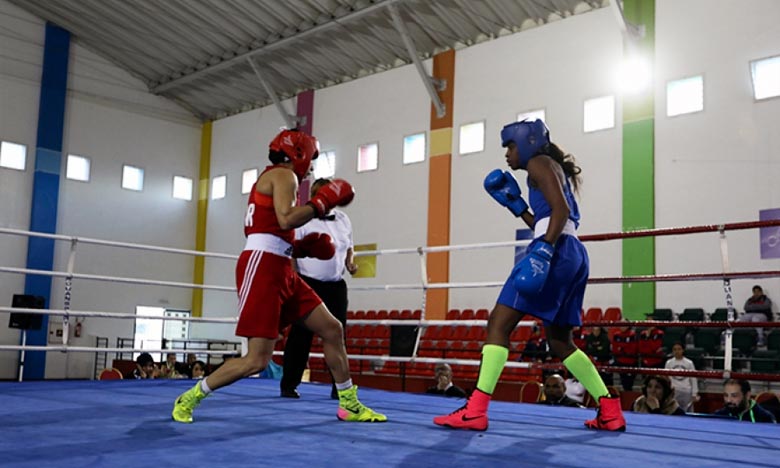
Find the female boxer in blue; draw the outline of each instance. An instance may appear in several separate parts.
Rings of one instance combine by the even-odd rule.
[[[486,430],[488,426],[487,411],[491,396],[508,357],[510,334],[525,313],[543,319],[551,350],[599,403],[597,418],[584,423],[589,428],[624,432],[625,424],[619,398],[611,397],[596,369],[586,354],[577,348],[572,341],[572,327],[581,325],[580,313],[589,272],[589,262],[586,250],[575,234],[581,217],[572,191],[578,187],[580,170],[572,158],[549,140],[549,131],[541,120],[516,122],[506,125],[501,132],[502,146],[507,148],[506,160],[512,170],[522,169],[528,172],[529,204],[523,200],[518,183],[510,172],[497,169],[488,174],[484,182],[485,189],[495,200],[525,222],[534,232],[534,239],[509,276],[490,315],[477,386],[466,405],[451,414],[434,418],[434,424],[460,429]]]

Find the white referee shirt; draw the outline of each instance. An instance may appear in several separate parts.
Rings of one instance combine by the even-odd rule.
[[[330,260],[322,260],[314,258],[296,258],[299,274],[322,281],[337,281],[341,279],[346,269],[345,262],[348,249],[353,247],[352,228],[350,220],[344,212],[334,209],[329,212],[329,215],[335,215],[335,219],[331,220],[315,218],[295,230],[295,238],[300,239],[311,233],[326,233],[330,235],[336,247],[335,255]]]

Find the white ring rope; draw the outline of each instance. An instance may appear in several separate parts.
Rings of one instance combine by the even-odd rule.
[[[235,293],[236,287],[230,286],[208,285],[78,273],[73,272],[77,244],[87,244],[236,260],[237,255],[199,251],[37,232],[6,228],[0,228],[0,234],[40,237],[72,243],[66,271],[50,271],[0,266],[1,272],[66,278],[65,310],[0,307],[0,312],[10,313],[14,312],[63,316],[63,325],[67,333],[67,317],[97,317],[135,320],[139,318],[162,320],[236,324],[238,317],[209,318],[199,317],[164,317],[141,314],[126,314],[97,311],[78,311],[70,310],[71,283],[74,279],[123,283],[221,291]],[[504,281],[451,283],[427,283],[426,253],[506,247],[528,246],[531,240],[521,240],[490,243],[375,250],[355,252],[355,256],[370,256],[400,254],[416,254],[420,256],[422,274],[420,284],[351,285],[350,290],[423,290],[423,318],[425,297],[428,289],[484,288],[502,286]],[[421,329],[430,326],[484,326],[486,320],[414,320],[391,319],[387,320],[349,320],[352,325],[394,325],[419,327],[412,357],[396,357],[373,355],[348,355],[349,359],[374,361],[436,363],[442,359],[415,357],[421,340]],[[203,354],[224,354],[226,350],[209,351],[197,349],[170,348],[163,350],[120,348],[97,348],[68,346],[66,332],[63,336],[63,346],[0,345],[0,350],[27,351],[63,351],[108,353],[161,352],[195,352]],[[729,273],[725,228],[719,225],[721,236],[721,250],[725,273]],[[452,364],[479,365],[479,360],[447,359]],[[730,292],[728,278],[689,278],[685,280],[702,280],[723,279],[728,296]],[[508,362],[507,367],[529,368],[533,363]],[[724,369],[729,372],[731,364],[731,350],[727,349]],[[632,282],[632,277],[608,278],[612,282],[619,283]],[[537,326],[535,321],[521,321],[517,326]],[[309,355],[318,358],[325,357],[320,353],[313,353]],[[729,306],[729,316],[733,314],[733,305]],[[665,281],[661,275],[654,281]],[[731,338],[727,332],[727,345]],[[283,354],[275,350],[274,355]]]

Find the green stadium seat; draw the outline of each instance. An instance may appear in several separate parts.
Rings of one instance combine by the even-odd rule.
[[[692,347],[694,348],[686,348],[684,352],[685,357],[686,357],[692,361],[697,370],[701,370],[705,367],[704,360],[705,350],[702,348]]]
[[[750,358],[750,364],[751,372],[774,373],[778,372],[780,363],[778,361],[780,353],[774,350],[756,350]]]
[[[672,309],[664,308],[656,308],[652,314],[648,317],[650,320],[667,321],[673,321],[674,317]]]
[[[674,344],[678,342],[685,346],[685,337],[689,330],[684,327],[666,327],[664,333],[662,345],[666,350],[666,351],[670,353]]]
[[[767,336],[767,349],[776,351],[780,352],[780,329],[773,329]]]
[[[728,313],[728,309],[726,308],[717,308],[710,317],[710,321],[726,321],[727,319]],[[736,315],[736,310],[735,313]]]
[[[720,350],[721,329],[707,328],[703,328],[698,330],[697,330],[694,336],[694,345],[698,348],[702,348],[707,354],[712,355]]]
[[[756,347],[757,343],[757,333],[755,329],[738,328],[733,330],[732,348],[739,350],[740,353],[744,355],[750,355]]]
[[[679,317],[678,320],[683,321],[704,321],[705,317],[704,309],[700,308],[686,308],[683,312]]]

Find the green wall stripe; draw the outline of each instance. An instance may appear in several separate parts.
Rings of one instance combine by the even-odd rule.
[[[622,226],[623,230],[655,228],[654,159],[654,96],[652,86],[647,91],[623,98],[623,138],[622,165],[623,169]],[[645,35],[639,42],[638,47],[625,45],[625,57],[637,50],[654,67],[655,23],[655,0],[625,0],[623,4],[625,17],[630,23],[644,26]],[[625,239],[622,244],[622,274],[626,276],[655,274],[655,238]],[[623,314],[626,318],[634,320],[643,319],[655,309],[656,283],[630,283],[622,286],[622,304]]]

